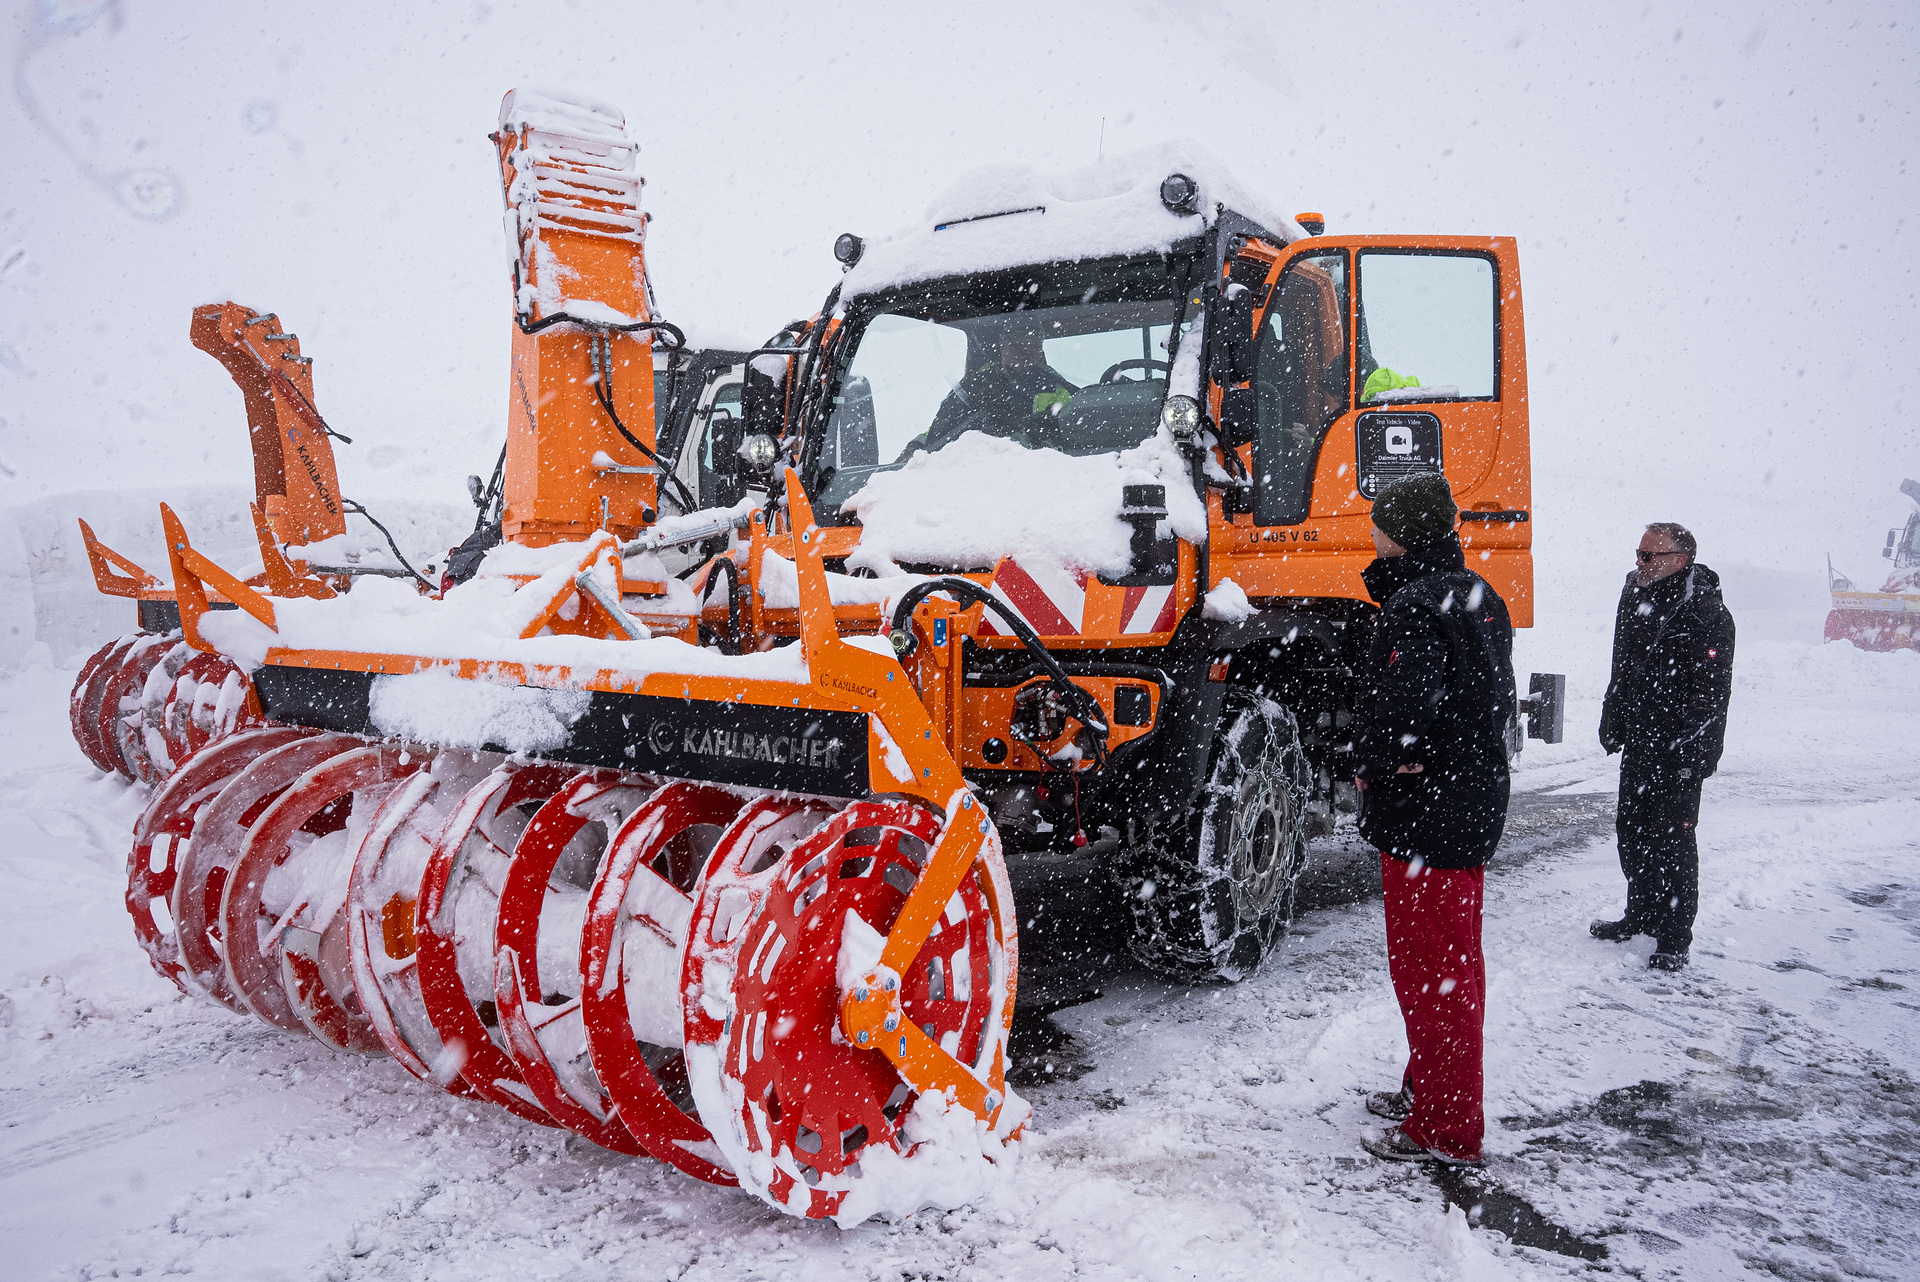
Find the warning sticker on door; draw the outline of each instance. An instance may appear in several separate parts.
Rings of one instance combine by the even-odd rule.
[[[1441,421],[1433,414],[1420,412],[1382,411],[1361,414],[1356,422],[1357,488],[1362,497],[1373,499],[1390,484],[1413,474],[1443,472]]]

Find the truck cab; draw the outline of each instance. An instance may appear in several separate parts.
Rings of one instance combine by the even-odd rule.
[[[745,431],[779,438],[761,457],[797,460],[818,520],[837,526],[838,569],[856,576],[970,582],[978,592],[951,620],[894,614],[892,633],[970,781],[993,799],[995,820],[1010,844],[1046,849],[1089,840],[1136,898],[1135,951],[1164,970],[1231,978],[1251,971],[1284,924],[1307,836],[1349,800],[1353,674],[1377,611],[1360,578],[1372,558],[1370,502],[1390,482],[1422,471],[1443,473],[1455,493],[1469,563],[1506,601],[1516,627],[1532,625],[1531,499],[1524,335],[1516,245],[1501,236],[1326,236],[1317,216],[1278,217],[1206,161],[1161,152],[1050,184],[1038,175],[942,198],[931,223],[870,244],[842,236],[843,282],[797,342],[776,360],[777,389],[748,408]],[[1099,704],[1076,716],[1048,664]]]

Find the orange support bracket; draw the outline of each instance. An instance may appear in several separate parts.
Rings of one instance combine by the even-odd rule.
[[[842,1030],[856,1044],[879,1049],[916,1091],[942,1093],[977,1116],[997,1125],[1006,1100],[1004,1047],[1012,1012],[1012,980],[986,1082],[922,1032],[900,1009],[899,977],[923,947],[952,897],[995,841],[992,823],[967,785],[954,758],[945,749],[904,669],[892,658],[848,643],[839,636],[824,567],[828,541],[793,468],[785,478],[799,597],[800,643],[812,684],[839,702],[850,703],[878,718],[907,758],[912,779],[903,789],[942,809],[946,822],[920,876],[889,931],[878,965],[842,1000]],[[1016,930],[1011,904],[998,902],[1005,889],[991,874],[983,879],[997,919],[1008,933]]]
[[[107,595],[134,598],[164,592],[164,585],[158,578],[128,558],[116,552],[97,539],[87,522],[81,518],[79,524],[98,592]]]
[[[210,583],[227,599],[270,629],[278,630],[274,608],[270,600],[190,546],[183,525],[169,506],[162,503],[161,513],[184,639],[196,649],[214,653],[218,648],[206,641],[199,630],[199,622],[210,609],[205,586]]]
[[[527,620],[519,634],[522,639],[531,639],[562,617],[563,607],[570,601],[578,602],[576,608],[603,624],[599,632],[608,637],[626,635],[619,619],[614,618],[610,610],[579,584],[579,576],[593,574],[596,568],[610,568],[615,582],[620,584],[622,575],[618,541],[607,531],[597,531],[587,543],[581,557],[561,574],[551,570],[519,588],[515,595],[515,602],[527,601]]]
[[[283,597],[303,597],[315,599],[332,599],[337,594],[325,581],[307,574],[305,562],[288,562],[276,540],[272,528],[258,503],[249,505],[262,558],[265,579],[272,595]]]
[[[841,1025],[851,1042],[880,1050],[916,1091],[943,1093],[963,1108],[997,1126],[1005,1100],[1005,1030],[1010,1027],[1013,1001],[1012,977],[1002,1018],[1003,1036],[997,1039],[986,1082],[930,1038],[906,1016],[901,1006],[900,975],[925,943],[932,928],[990,840],[993,825],[970,793],[952,798],[951,813],[921,875],[890,930],[879,962],[842,998]],[[996,915],[1010,920],[1010,905],[995,905]]]

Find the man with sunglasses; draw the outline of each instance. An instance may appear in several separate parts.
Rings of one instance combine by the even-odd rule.
[[[1611,677],[1603,705],[1599,737],[1607,753],[1623,752],[1616,826],[1620,862],[1627,881],[1627,908],[1619,921],[1594,920],[1589,929],[1594,938],[1618,943],[1643,933],[1655,939],[1652,969],[1676,971],[1687,965],[1698,898],[1698,856],[1695,831],[1704,779],[1715,772],[1721,755],[1730,693],[1735,629],[1713,570],[1697,563],[1695,536],[1674,522],[1647,525],[1637,553],[1637,569],[1629,573],[1617,611]]]

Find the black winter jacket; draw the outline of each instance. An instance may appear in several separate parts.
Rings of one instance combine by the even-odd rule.
[[[1370,594],[1383,604],[1363,674],[1357,776],[1367,784],[1361,796],[1360,832],[1378,848],[1401,859],[1419,858],[1434,867],[1458,869],[1482,866],[1491,856],[1503,831],[1510,788],[1505,735],[1516,710],[1511,623],[1505,603],[1485,581],[1467,569],[1458,537],[1450,534],[1444,542],[1373,562],[1363,574]],[[1396,773],[1399,765],[1422,764],[1421,774]]]
[[[1736,627],[1722,599],[1719,578],[1710,568],[1696,564],[1643,588],[1636,573],[1629,574],[1617,609],[1611,679],[1604,699],[1600,728],[1601,743],[1609,754],[1624,749],[1646,764],[1670,766],[1702,779],[1714,773],[1721,758],[1730,692]]]

